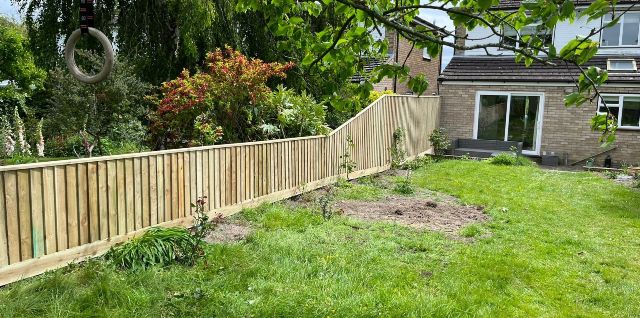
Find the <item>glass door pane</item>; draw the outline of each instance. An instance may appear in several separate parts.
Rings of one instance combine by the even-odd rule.
[[[536,149],[537,119],[540,100],[540,96],[522,96],[512,95],[510,105],[508,135],[508,141],[519,141],[523,142],[523,150],[528,150],[533,151]]]
[[[504,140],[506,120],[508,97],[507,95],[480,95],[480,102],[478,122],[478,129],[477,138],[479,139],[496,140]]]
[[[623,109],[621,119],[621,126],[640,127],[640,97],[632,96],[624,96]]]

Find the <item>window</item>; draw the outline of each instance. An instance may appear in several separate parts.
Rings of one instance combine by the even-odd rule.
[[[428,49],[426,48],[424,48],[422,54],[423,59],[426,60],[431,60],[431,57],[429,53],[428,54]]]
[[[537,154],[539,150],[540,137],[540,133],[544,95],[539,93],[483,92],[477,92],[476,109],[474,131],[474,138],[488,140],[513,141],[519,141],[523,142],[523,151],[528,154]]]
[[[503,36],[502,43],[506,45],[513,46],[520,48],[522,44],[518,40],[525,42],[529,41],[531,36],[536,36],[542,41],[543,47],[548,47],[552,44],[553,40],[553,32],[545,27],[538,24],[534,24],[523,27],[519,31],[519,36],[518,31],[508,26],[503,29]]]
[[[598,113],[602,114],[606,114],[606,109],[604,106],[604,102],[609,108],[611,113],[617,120],[618,127],[623,128],[631,128],[640,129],[640,95],[603,95],[598,107]]]
[[[622,15],[617,23],[603,30],[601,38],[601,46],[605,47],[626,46],[639,46],[640,22],[640,12],[629,12]],[[608,14],[603,17],[603,25],[609,24],[612,20],[611,14]]]
[[[609,59],[607,62],[607,70],[612,71],[635,71],[637,70],[636,63],[634,59]]]

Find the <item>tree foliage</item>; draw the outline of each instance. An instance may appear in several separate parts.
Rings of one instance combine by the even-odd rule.
[[[161,98],[157,101],[158,107],[152,118],[152,132],[156,136],[158,145],[171,148],[198,145],[211,144],[218,141],[233,142],[257,140],[264,139],[265,132],[261,129],[273,115],[266,102],[271,91],[266,82],[272,78],[286,78],[286,71],[292,68],[294,64],[266,63],[261,60],[248,58],[239,52],[227,47],[224,51],[219,49],[208,54],[205,69],[192,75],[187,69],[176,79],[163,84]]]
[[[6,20],[0,16],[0,84],[0,115],[9,116],[16,107],[23,108],[27,99],[36,91],[41,88],[45,76],[45,72],[36,66],[32,55],[28,47],[28,40],[22,27]]]
[[[146,117],[148,110],[148,103],[144,100],[144,96],[149,93],[152,87],[139,78],[130,64],[123,60],[118,60],[111,74],[107,80],[98,84],[83,84],[72,77],[66,69],[57,68],[52,71],[46,84],[48,95],[43,113],[44,117],[45,135],[51,139],[51,143],[64,144],[68,138],[78,147],[77,152],[82,150],[81,142],[83,138],[95,145],[100,154],[110,154],[110,148],[130,144],[141,145],[146,133],[142,120]],[[101,66],[101,58],[94,54],[83,51],[77,52],[90,62],[92,69],[97,71]],[[75,154],[64,149],[60,149],[56,155],[67,156]],[[61,144],[57,147],[66,147]]]
[[[204,61],[206,53],[220,47],[230,45],[239,49],[255,49],[257,53],[268,54],[268,34],[264,34],[261,20],[253,14],[236,14],[233,0],[202,1],[198,0],[100,0],[95,4],[95,26],[105,33],[116,45],[119,56],[126,58],[134,67],[143,80],[156,84],[175,78],[185,68],[193,71]],[[63,65],[61,44],[65,41],[69,34],[79,27],[79,0],[10,0],[21,6],[26,18],[25,24],[31,38],[31,48],[35,55],[37,64],[48,69]],[[99,44],[89,38],[78,45],[85,49],[98,49]]]
[[[305,52],[304,57],[299,61],[307,73],[317,73],[336,79],[340,83],[357,73],[363,72],[363,57],[386,53],[387,42],[377,40],[370,34],[382,27],[395,30],[418,48],[425,48],[431,56],[437,56],[445,45],[460,50],[481,49],[489,54],[489,48],[497,48],[515,52],[515,60],[528,66],[534,63],[541,63],[558,67],[577,66],[582,74],[576,81],[576,92],[566,97],[566,106],[578,106],[586,101],[592,101],[599,97],[599,87],[607,80],[606,71],[593,67],[583,67],[597,52],[599,44],[596,37],[603,29],[617,21],[621,14],[635,6],[616,11],[616,0],[592,0],[587,8],[578,12],[573,0],[537,0],[523,1],[519,9],[506,11],[494,8],[500,0],[364,0],[360,1],[348,0],[299,1],[291,0],[268,1],[264,0],[239,0],[237,9],[243,12],[250,11],[263,12],[268,18],[268,27],[284,45]],[[563,21],[573,22],[579,17],[589,20],[598,19],[607,14],[612,15],[612,22],[591,30],[587,36],[575,38],[561,48],[557,48],[552,44],[547,47],[544,43],[545,32]],[[468,42],[464,44],[456,40],[471,40],[468,36],[456,34],[454,29],[433,23],[414,23],[422,9],[434,10],[446,13],[457,27],[463,27],[470,30],[480,27],[487,28],[497,41]],[[411,89],[419,93],[428,88],[424,78],[409,77],[407,66],[399,64],[389,64],[376,67],[364,83],[358,87],[364,97],[374,84],[385,77],[398,77],[401,81],[406,80]],[[603,132],[603,141],[612,142],[615,125],[610,125],[610,115],[595,117],[592,125]],[[335,22],[323,27],[315,28],[312,22],[329,12]],[[521,29],[535,25],[536,34],[520,36]],[[505,35],[504,28],[515,29],[516,37]],[[334,92],[339,90],[329,86],[329,91]]]

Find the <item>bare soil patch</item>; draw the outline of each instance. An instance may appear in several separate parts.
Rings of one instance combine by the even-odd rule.
[[[246,222],[239,220],[228,219],[224,219],[221,223],[217,224],[216,228],[205,238],[205,241],[209,243],[232,243],[244,240],[252,231],[250,225]]]
[[[419,229],[426,229],[456,235],[459,230],[469,224],[487,221],[490,217],[483,213],[483,207],[461,205],[453,196],[443,199],[440,195],[437,201],[430,198],[393,196],[380,201],[354,201],[350,200],[337,202],[334,207],[345,215],[364,220],[379,221],[379,220],[395,222]]]

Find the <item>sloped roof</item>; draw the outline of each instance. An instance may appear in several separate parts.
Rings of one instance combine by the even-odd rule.
[[[567,66],[552,66],[537,62],[529,67],[525,67],[524,63],[516,63],[513,56],[509,57],[463,56],[455,56],[444,70],[439,78],[440,81],[490,81],[545,82],[574,82],[580,74],[579,69],[575,66],[571,65]],[[626,83],[633,82],[640,83],[640,73],[627,71],[625,72],[617,72],[609,71],[609,76],[608,83]],[[626,59],[635,59],[637,65],[640,65],[640,56],[625,56],[621,57],[605,56],[596,56],[583,67],[596,66],[606,70],[607,67],[607,59],[613,59],[617,58]]]
[[[527,0],[500,0],[499,6],[498,4],[495,8],[504,9],[514,9],[518,8],[521,4],[523,2]],[[574,0],[575,5],[587,5],[591,4],[594,0]],[[636,3],[640,1],[638,0],[619,0],[617,4],[621,4]]]
[[[351,79],[351,82],[357,83],[366,80],[365,74],[370,73],[374,68],[384,64],[388,61],[386,59],[372,58],[367,58],[369,59],[365,59],[364,72],[364,74],[356,73]]]

